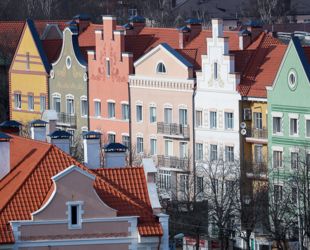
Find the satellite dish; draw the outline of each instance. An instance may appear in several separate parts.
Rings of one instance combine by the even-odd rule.
[[[245,128],[244,128],[242,129],[241,129],[240,133],[242,134],[240,135],[244,135],[242,136],[246,135],[247,132]]]
[[[241,122],[240,124],[240,128],[243,129],[247,128],[246,127],[246,123],[245,122]]]

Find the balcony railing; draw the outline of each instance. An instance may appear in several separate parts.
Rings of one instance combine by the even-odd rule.
[[[68,126],[72,127],[76,127],[76,115],[74,114],[70,114],[62,112],[58,113],[57,112],[58,118],[57,124],[60,125]]]
[[[180,124],[174,123],[170,123],[158,122],[157,125],[157,133],[168,135],[172,135],[181,136],[185,138],[189,138],[190,137],[190,133],[189,126],[187,125]]]
[[[267,174],[268,170],[267,164],[266,162],[256,163],[249,162],[247,163],[246,164],[246,172],[248,177],[257,178],[267,178]]]
[[[262,129],[256,128],[247,128],[247,137],[255,138],[260,139],[267,139],[268,137],[268,132],[267,128],[260,128]]]
[[[180,158],[172,156],[157,155],[158,162],[158,166],[161,167],[174,168],[182,170],[188,170],[189,166],[189,159],[187,158]]]

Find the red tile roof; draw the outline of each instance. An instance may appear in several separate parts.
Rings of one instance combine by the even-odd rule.
[[[310,64],[310,46],[305,46],[303,47],[305,55],[309,64]]]
[[[82,47],[94,47],[95,45],[95,30],[100,29],[102,29],[102,24],[95,24],[91,23],[79,36],[79,46]]]
[[[278,40],[274,38],[269,34],[262,33],[259,44],[252,54],[241,76],[241,81],[238,87],[238,90],[242,96],[262,98],[266,98],[267,94],[266,87],[271,86],[275,78],[285,52],[287,45],[285,45]]]
[[[45,52],[48,59],[49,63],[51,63],[55,62],[58,58],[61,52],[62,46],[62,39],[52,39],[50,40],[42,40],[42,42],[43,48]]]
[[[0,181],[0,244],[8,244],[14,242],[14,237],[8,221],[15,220],[31,220],[31,213],[37,210],[42,206],[49,196],[53,187],[53,183],[51,177],[63,170],[72,165],[76,165],[96,176],[94,187],[101,199],[109,206],[117,210],[119,216],[139,216],[138,227],[140,235],[145,236],[160,236],[163,234],[161,225],[152,213],[144,172],[143,168],[101,169],[94,171],[87,168],[59,149],[55,146],[49,144],[12,135],[11,144],[11,172]]]

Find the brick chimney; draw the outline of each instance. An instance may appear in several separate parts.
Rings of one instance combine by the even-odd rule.
[[[121,168],[126,167],[126,153],[127,147],[119,143],[111,143],[104,147],[105,155],[105,167],[108,168]]]
[[[29,123],[30,127],[31,140],[32,139],[42,141],[46,141],[46,130],[47,122],[46,122],[42,120],[34,120]]]
[[[199,34],[202,30],[202,20],[195,18],[191,18],[185,21],[185,24],[186,22],[188,28],[190,29],[190,39],[192,39],[198,35],[199,35]]]
[[[179,47],[180,49],[184,49],[185,45],[186,47],[186,42],[190,41],[189,40],[191,29],[189,27],[185,26],[178,28],[179,34]]]
[[[251,32],[246,29],[239,31],[239,49],[242,50],[243,50],[248,47],[251,43]]]
[[[0,180],[10,172],[10,140],[12,137],[4,133],[0,132],[0,154],[1,158],[0,163]]]
[[[145,18],[141,16],[133,16],[129,18],[129,21],[133,28],[134,33],[137,34],[145,27]]]
[[[79,34],[83,32],[90,24],[90,20],[91,20],[90,16],[86,14],[79,14],[75,16],[74,15],[73,19],[77,24],[78,29],[79,33]]]
[[[101,154],[101,143],[100,139],[101,137],[101,133],[93,131],[88,131],[90,132],[85,132],[83,135],[84,155],[84,164],[91,169],[96,169],[100,167],[101,165],[101,160],[100,162]]]

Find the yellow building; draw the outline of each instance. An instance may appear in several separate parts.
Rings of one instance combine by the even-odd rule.
[[[61,32],[56,24],[52,24],[40,21],[36,22],[36,24],[41,33],[41,39],[34,22],[29,19],[27,19],[16,50],[9,72],[9,93],[10,119],[18,121],[25,124],[32,120],[41,118],[41,113],[48,107],[48,83],[50,67],[50,63],[46,53],[47,49],[51,50],[48,54],[53,58],[57,52],[57,46],[61,46]],[[57,40],[60,41],[53,44],[50,43]]]

